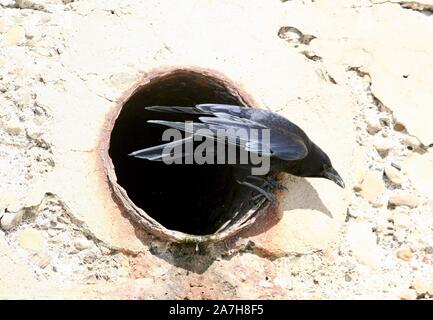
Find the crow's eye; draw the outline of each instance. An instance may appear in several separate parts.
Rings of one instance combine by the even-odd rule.
[[[324,170],[326,170],[330,168],[331,167],[327,164],[324,164],[323,167]]]

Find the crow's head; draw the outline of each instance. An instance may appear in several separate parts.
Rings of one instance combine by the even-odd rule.
[[[296,170],[293,174],[304,177],[320,177],[328,179],[334,182],[338,185],[343,188],[345,187],[344,181],[333,167],[331,161],[326,153],[319,147],[315,144],[311,142],[308,152],[308,154],[304,159],[300,160],[297,166]]]

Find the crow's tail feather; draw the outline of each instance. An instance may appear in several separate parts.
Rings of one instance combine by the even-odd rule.
[[[129,155],[138,158],[145,159],[153,161],[163,161],[165,158],[170,156],[170,158],[174,160],[173,155],[163,153],[165,148],[173,148],[180,145],[184,144],[194,137],[190,136],[189,137],[179,140],[147,148],[138,150],[130,153]],[[175,155],[175,157],[183,157],[187,154],[183,153],[178,155]]]
[[[195,107],[190,107],[170,106],[151,106],[144,108],[147,110],[159,112],[174,113],[195,114],[202,114],[200,115],[207,114],[207,113]]]

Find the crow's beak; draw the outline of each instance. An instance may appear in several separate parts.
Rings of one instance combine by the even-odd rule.
[[[335,169],[331,167],[323,172],[323,176],[328,179],[334,182],[338,185],[343,188],[345,188],[345,184],[343,180]]]

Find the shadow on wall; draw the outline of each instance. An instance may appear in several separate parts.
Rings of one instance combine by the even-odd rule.
[[[298,209],[315,210],[320,212],[332,219],[333,217],[329,209],[325,206],[316,190],[306,179],[292,176],[290,175],[284,175],[283,183],[287,188],[288,190],[277,191],[277,195],[279,202],[277,206],[269,208],[267,213],[257,218],[256,222],[240,234],[243,238],[255,236],[263,233],[267,231],[277,224],[283,216],[283,214],[290,214],[290,211]]]

